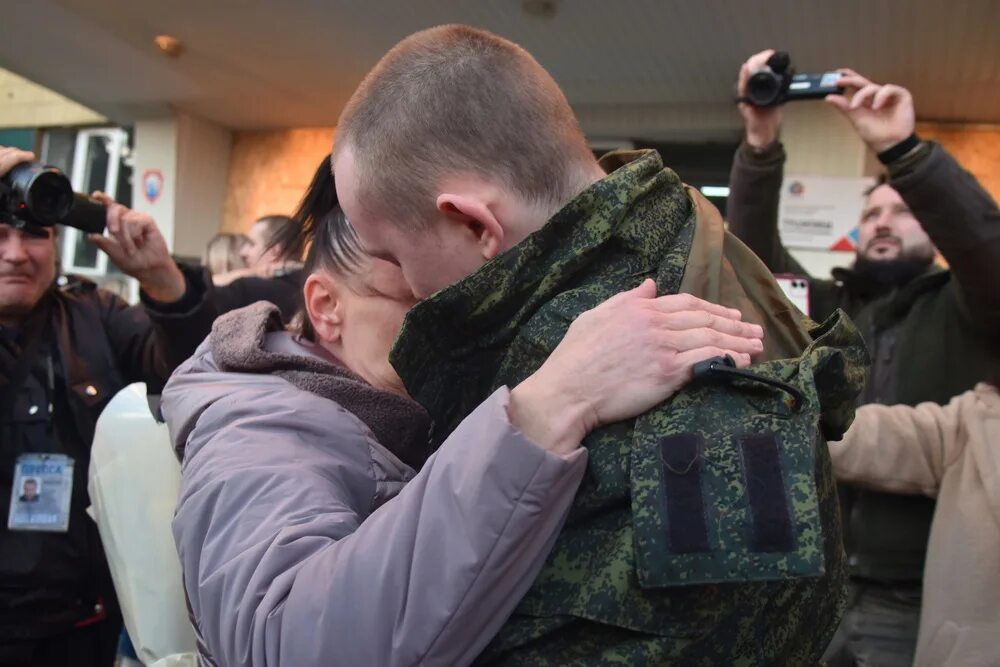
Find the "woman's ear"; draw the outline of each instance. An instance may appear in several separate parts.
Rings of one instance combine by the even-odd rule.
[[[342,334],[343,322],[343,309],[342,294],[337,284],[324,275],[313,273],[307,277],[303,290],[306,313],[316,333],[318,343],[335,343],[339,341]]]
[[[484,259],[488,261],[498,254],[503,246],[504,230],[487,203],[477,198],[465,195],[444,192],[437,197],[437,209],[450,222],[460,225],[469,239],[477,245]]]

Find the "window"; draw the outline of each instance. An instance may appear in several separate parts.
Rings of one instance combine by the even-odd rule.
[[[127,206],[132,206],[132,173],[131,132],[121,128],[89,128],[85,129],[54,129],[45,131],[42,138],[41,161],[62,169],[70,178],[74,191],[88,194],[99,189]],[[138,296],[138,288],[134,281],[123,275],[94,244],[90,243],[81,231],[67,227],[61,229],[62,243],[61,255],[63,272],[83,275],[135,302]]]

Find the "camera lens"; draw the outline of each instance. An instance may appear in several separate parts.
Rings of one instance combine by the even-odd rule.
[[[56,171],[43,171],[35,176],[30,185],[26,194],[25,202],[34,216],[42,222],[51,223],[59,222],[69,211],[73,202],[73,191],[67,179],[60,173]]]
[[[747,96],[753,105],[762,107],[776,104],[780,95],[781,87],[781,82],[778,76],[768,69],[761,69],[753,73],[748,80],[747,85]]]
[[[17,165],[6,177],[16,200],[24,203],[27,216],[36,224],[51,225],[59,222],[69,211],[73,203],[73,191],[68,179],[59,170],[52,167],[46,167],[36,163]]]

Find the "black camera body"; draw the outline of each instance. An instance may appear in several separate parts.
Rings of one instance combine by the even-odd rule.
[[[845,90],[837,84],[842,75],[838,72],[810,73],[797,74],[791,66],[788,52],[775,52],[769,59],[766,66],[752,72],[747,82],[746,97],[740,100],[758,107],[767,107],[780,105],[788,101],[816,99],[821,99],[831,94],[842,94]]]
[[[59,224],[76,228],[88,233],[104,233],[106,222],[105,206],[92,201],[85,195],[74,192],[69,180],[59,169],[33,162],[18,164],[0,180],[0,221],[36,235],[45,234],[44,228]]]

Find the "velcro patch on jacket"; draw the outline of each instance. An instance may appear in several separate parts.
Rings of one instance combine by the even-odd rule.
[[[782,470],[779,439],[775,434],[765,433],[737,437],[744,462],[744,472],[753,532],[751,547],[756,552],[787,552],[794,548],[794,538]]]
[[[702,486],[702,467],[701,456],[703,441],[699,435],[691,433],[663,437],[660,448],[663,465],[663,478],[669,546],[674,553],[693,553],[709,551],[708,530]]]
[[[818,400],[808,360],[792,359],[758,364],[753,371],[781,383],[793,382],[803,394],[801,410],[788,411],[785,390],[762,382],[692,382],[666,405],[637,419],[630,462],[631,504],[635,534],[636,574],[642,588],[650,588],[746,581],[774,581],[820,576],[824,570],[823,535],[815,474],[816,456],[820,445]]]

